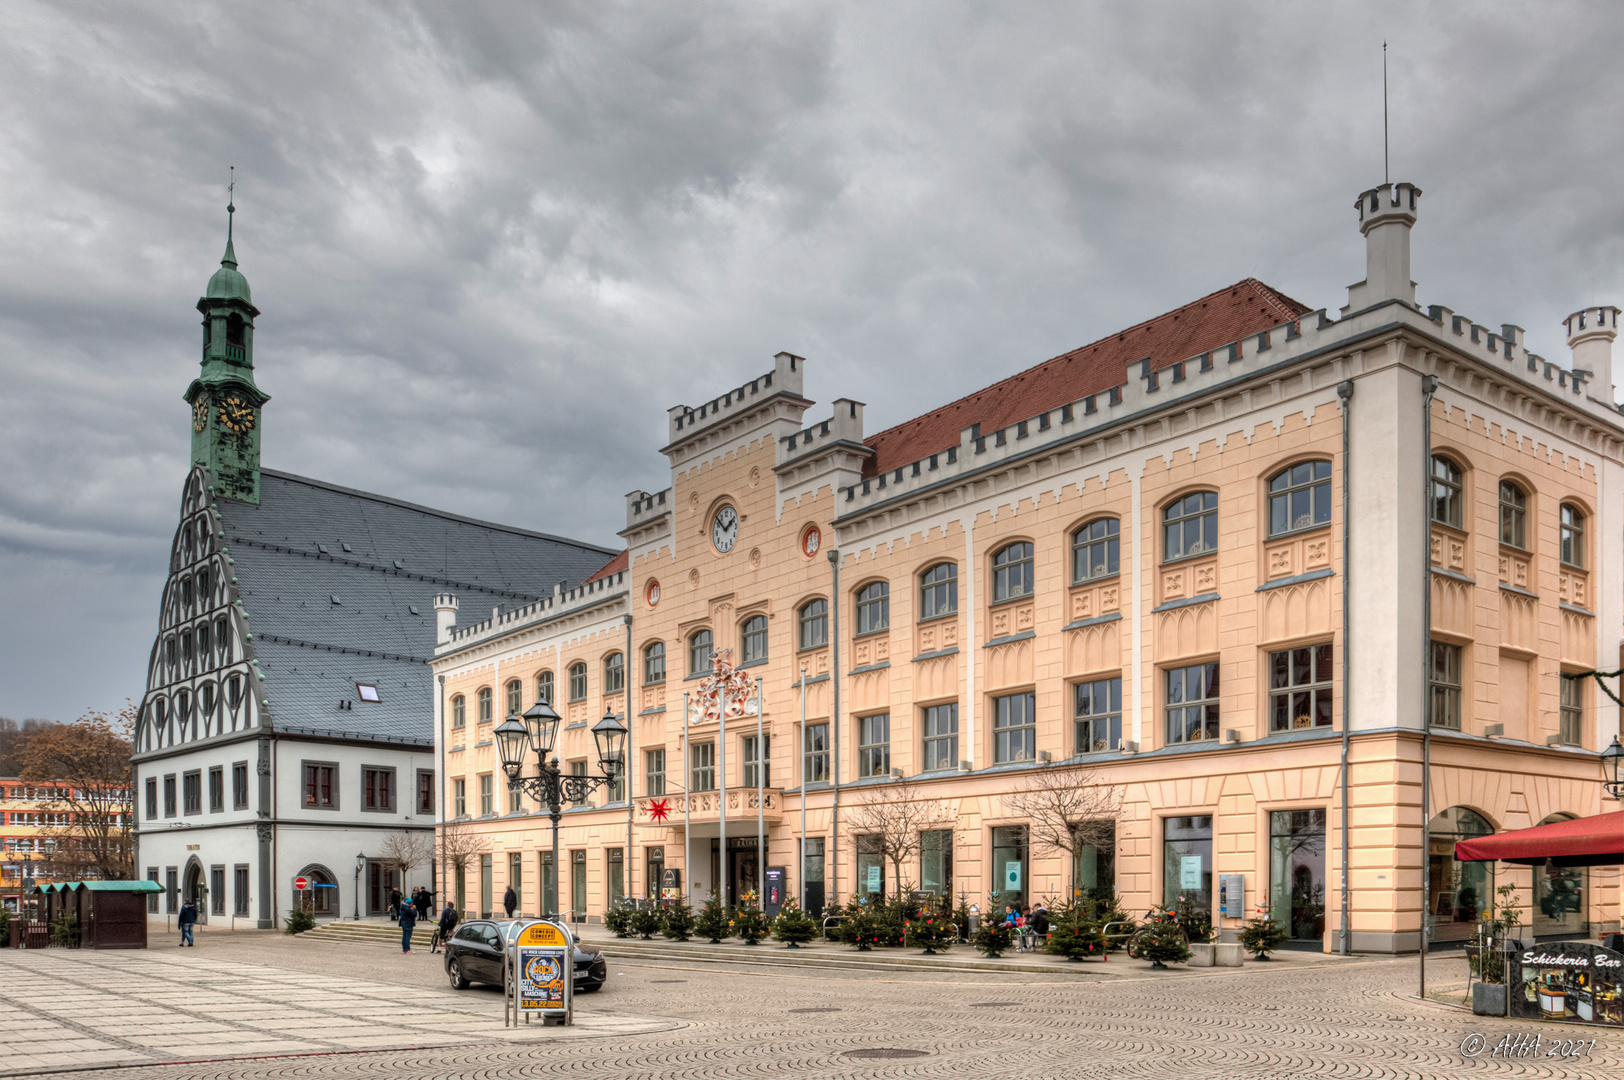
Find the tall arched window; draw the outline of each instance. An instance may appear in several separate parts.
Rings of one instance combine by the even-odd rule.
[[[1117,576],[1120,572],[1120,524],[1117,518],[1102,518],[1086,524],[1072,534],[1073,583],[1082,583]]]
[[[1331,463],[1327,461],[1311,461],[1296,464],[1280,471],[1268,481],[1269,533],[1270,537],[1327,524],[1331,521]]]
[[[1216,550],[1217,524],[1217,494],[1213,492],[1194,492],[1167,506],[1164,512],[1164,562],[1211,553]]]
[[[515,679],[508,682],[505,689],[506,697],[506,715],[512,716],[521,714],[523,710],[522,703],[522,690],[520,681]]]
[[[542,671],[537,676],[537,700],[551,705],[554,699],[554,674],[550,671]]]
[[[1434,455],[1431,461],[1431,483],[1430,506],[1431,520],[1457,529],[1463,526],[1463,472],[1453,461],[1440,455]]]
[[[768,660],[768,621],[765,615],[757,615],[748,619],[743,625],[741,630],[742,662],[747,663]]]
[[[929,568],[920,576],[920,621],[955,614],[957,609],[957,578],[956,563],[944,562]]]
[[[625,655],[617,651],[604,659],[604,693],[617,693],[623,691],[625,687]]]
[[[993,559],[994,580],[993,603],[1031,595],[1034,590],[1034,545],[1030,542],[1015,542],[995,552]]]
[[[585,700],[587,696],[587,665],[583,662],[577,662],[569,667],[569,690],[571,703]]]
[[[491,687],[483,687],[478,692],[478,723],[491,723],[493,710],[493,695]]]
[[[645,685],[663,684],[666,680],[666,648],[664,642],[654,642],[644,648],[644,677]]]
[[[466,723],[466,701],[463,695],[459,694],[452,697],[452,719],[454,728],[464,728]]]
[[[1471,939],[1479,915],[1487,910],[1494,898],[1490,890],[1489,874],[1490,864],[1483,862],[1457,862],[1454,857],[1456,842],[1491,835],[1496,831],[1487,820],[1469,807],[1454,806],[1443,811],[1432,819],[1429,828],[1428,876],[1432,911],[1428,914],[1436,916],[1432,938],[1439,941]]]
[[[705,674],[709,671],[714,651],[713,633],[708,629],[700,629],[689,637],[689,675]]]
[[[1576,568],[1583,568],[1585,564],[1585,547],[1584,542],[1586,517],[1582,510],[1570,503],[1563,503],[1560,508],[1560,560],[1563,564]]]
[[[889,584],[883,582],[873,582],[864,586],[858,591],[856,609],[857,619],[856,636],[880,632],[889,628]]]
[[[1502,480],[1499,485],[1499,542],[1521,549],[1527,549],[1526,530],[1527,496],[1520,486],[1513,482]]]
[[[828,602],[822,598],[816,598],[802,605],[798,612],[798,648],[803,650],[826,646],[828,642]]]

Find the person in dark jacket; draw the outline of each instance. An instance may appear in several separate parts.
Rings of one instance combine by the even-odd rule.
[[[399,888],[392,887],[389,894],[389,913],[392,920],[398,919],[401,899],[401,893]]]
[[[440,916],[436,934],[431,944],[431,952],[437,952],[440,945],[448,945],[452,934],[459,920],[458,913],[453,903],[448,902]]]
[[[1050,924],[1047,910],[1041,906],[1034,908],[1027,924],[1035,939],[1034,945],[1038,950],[1046,947],[1050,930]]]
[[[432,912],[432,898],[427,887],[420,887],[417,894],[416,903],[418,910],[418,921],[428,921]]]
[[[410,953],[412,935],[416,920],[416,907],[410,904],[404,904],[399,907],[399,921],[402,931],[402,945],[403,953]]]
[[[182,939],[179,945],[196,947],[193,938],[193,929],[197,919],[197,909],[194,903],[189,900],[183,904],[179,913],[178,924]]]
[[[515,910],[518,905],[518,896],[513,888],[510,884],[506,890],[503,897],[503,904],[508,918],[512,918]]]

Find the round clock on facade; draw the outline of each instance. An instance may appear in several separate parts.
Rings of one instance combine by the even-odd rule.
[[[821,533],[817,525],[808,525],[801,535],[801,548],[804,555],[809,558],[815,556],[821,546]]]
[[[245,400],[235,396],[228,396],[222,400],[219,409],[219,420],[223,426],[235,433],[243,434],[253,429],[254,423],[253,409]]]
[[[208,403],[206,398],[200,396],[193,406],[193,417],[194,431],[200,433],[206,428],[208,417]]]
[[[732,506],[723,506],[717,511],[713,520],[712,531],[713,543],[719,553],[728,553],[734,546],[738,536],[738,525],[739,521],[737,512]]]

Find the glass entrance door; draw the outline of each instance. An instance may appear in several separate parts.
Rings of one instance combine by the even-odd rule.
[[[587,891],[586,870],[587,870],[586,851],[577,849],[570,852],[571,870],[572,920],[576,922],[584,922],[586,917]]]
[[[804,839],[804,863],[805,867],[804,900],[804,909],[818,917],[822,916],[825,900],[825,839],[821,837],[812,837]]]
[[[1325,850],[1326,810],[1273,811],[1270,815],[1270,883],[1269,906],[1271,919],[1285,931],[1290,940],[1319,943],[1323,938],[1325,923]]]
[[[993,891],[998,892],[997,909],[992,915],[1003,918],[1003,907],[1010,906],[1018,910],[1028,901],[1028,849],[1027,826],[996,826],[992,831],[992,853]]]
[[[755,846],[741,847],[732,848],[729,852],[729,878],[728,885],[729,903],[734,904],[744,903],[745,894],[754,894],[754,902],[760,904],[760,884],[759,879],[758,850]]]

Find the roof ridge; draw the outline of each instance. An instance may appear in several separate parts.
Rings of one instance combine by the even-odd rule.
[[[403,508],[427,515],[516,535],[542,539],[612,556],[616,553],[616,549],[539,531],[474,518],[392,497],[369,492],[262,466],[260,471],[263,475]]]

